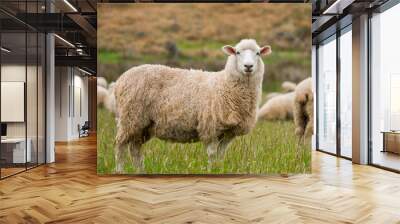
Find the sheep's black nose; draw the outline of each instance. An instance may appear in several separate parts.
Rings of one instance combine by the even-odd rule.
[[[252,65],[244,65],[247,70],[248,68],[248,70],[252,68],[254,66]]]

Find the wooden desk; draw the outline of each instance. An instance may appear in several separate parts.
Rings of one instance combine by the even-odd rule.
[[[400,154],[400,131],[384,131],[380,132],[383,134],[383,148],[382,152],[390,152],[398,154]]]

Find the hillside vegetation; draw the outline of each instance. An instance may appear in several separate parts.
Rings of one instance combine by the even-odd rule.
[[[310,75],[310,59],[311,37],[310,29],[311,13],[310,4],[112,4],[99,4],[98,11],[98,21],[99,75],[105,77],[110,81],[115,80],[122,72],[135,65],[146,63],[160,64],[188,68],[195,68],[211,70],[221,70],[227,58],[220,49],[224,45],[229,44],[233,45],[243,38],[255,38],[260,45],[268,44],[272,46],[273,53],[265,61],[267,68],[265,83],[272,82],[279,80],[287,80],[298,81]]]

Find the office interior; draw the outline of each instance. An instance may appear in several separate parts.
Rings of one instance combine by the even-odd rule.
[[[1,49],[0,64],[1,68],[0,79],[1,140],[0,149],[0,179],[5,178],[41,165],[55,161],[55,143],[60,142],[66,142],[76,140],[90,132],[95,134],[96,126],[96,25],[96,1],[80,1],[73,5],[67,1],[31,0],[1,0],[0,5],[0,43]]]

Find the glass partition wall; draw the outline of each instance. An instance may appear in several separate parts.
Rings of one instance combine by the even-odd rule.
[[[0,103],[1,138],[0,151],[0,177],[1,179],[37,166],[41,164],[45,163],[45,69],[45,35],[29,26],[16,20],[11,15],[0,12],[0,43],[1,51],[0,64],[1,68],[0,79],[1,84],[0,87],[1,92]],[[28,8],[25,2],[19,2],[19,6],[27,12],[33,12],[39,8],[31,2]],[[13,22],[12,29],[4,21]]]
[[[352,157],[352,99],[352,39],[351,24],[328,38],[318,44],[317,57],[317,112],[318,119],[316,127],[317,139],[317,150],[349,159]]]

